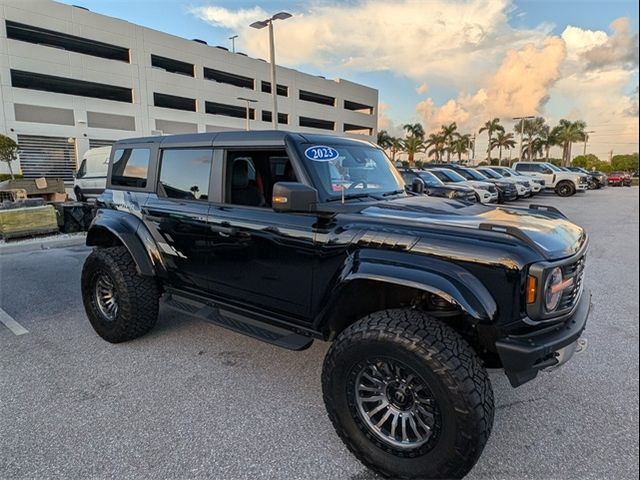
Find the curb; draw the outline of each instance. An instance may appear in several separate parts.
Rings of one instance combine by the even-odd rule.
[[[0,255],[19,253],[68,247],[85,245],[86,238],[86,234],[77,234],[79,235],[65,236],[62,238],[54,237],[50,237],[25,241],[20,241],[13,243],[0,244]]]

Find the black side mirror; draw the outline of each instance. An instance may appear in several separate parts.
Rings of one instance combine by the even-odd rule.
[[[318,200],[318,194],[317,190],[301,183],[295,182],[278,182],[273,186],[272,201],[272,206],[275,211],[280,212],[299,212],[303,213],[315,211]]]
[[[425,182],[420,178],[417,177],[413,180],[411,189],[413,193],[423,194],[425,189]]]

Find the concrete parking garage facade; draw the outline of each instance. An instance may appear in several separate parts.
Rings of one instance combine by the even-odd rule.
[[[272,129],[269,65],[266,61],[205,44],[201,41],[185,39],[83,9],[46,0],[16,1],[0,0],[0,131],[20,144],[20,169],[26,177],[55,176],[70,180],[80,158],[90,148],[107,145],[118,139],[144,135],[207,132],[246,128],[246,104],[240,97],[253,99],[249,116],[251,129]],[[345,135],[369,139],[376,136],[378,94],[377,90],[341,79],[331,80],[278,66],[277,79],[279,129]]]

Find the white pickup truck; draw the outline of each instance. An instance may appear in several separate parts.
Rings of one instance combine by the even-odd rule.
[[[544,179],[546,188],[553,188],[556,194],[562,197],[566,197],[574,195],[578,191],[587,191],[589,183],[587,176],[582,174],[564,171],[552,164],[547,162],[517,162],[511,167],[518,172],[536,178]]]

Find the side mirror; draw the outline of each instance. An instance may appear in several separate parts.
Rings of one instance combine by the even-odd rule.
[[[411,189],[413,193],[423,194],[425,189],[425,182],[420,178],[417,177],[413,180]]]
[[[544,174],[551,174],[553,173],[552,170],[548,169],[549,168],[545,168],[543,171]]]
[[[318,194],[317,190],[301,183],[295,182],[278,182],[273,186],[272,201],[272,206],[275,211],[280,212],[299,212],[304,213],[316,211],[316,205],[318,202]]]

